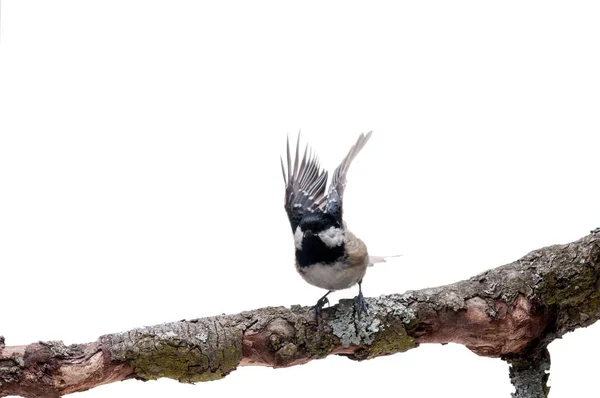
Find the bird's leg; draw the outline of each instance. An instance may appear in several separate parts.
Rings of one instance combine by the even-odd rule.
[[[322,309],[325,305],[325,304],[329,304],[329,301],[327,297],[332,291],[328,291],[324,296],[320,298],[315,306],[315,319],[318,320],[319,315]]]
[[[368,306],[364,299],[364,298],[361,285],[362,285],[362,280],[358,282],[359,289],[359,293],[357,297],[356,298],[356,304],[357,312],[360,317],[361,312],[363,311],[367,311]]]

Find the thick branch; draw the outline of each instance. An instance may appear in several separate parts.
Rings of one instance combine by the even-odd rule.
[[[167,377],[188,383],[222,378],[239,366],[256,365],[283,367],[301,364],[333,354],[360,360],[406,351],[423,343],[461,343],[478,355],[504,358],[512,364],[511,376],[519,397],[539,396],[537,390],[544,392],[547,366],[530,353],[544,353],[549,342],[569,331],[589,325],[600,317],[600,235],[594,233],[573,243],[539,249],[514,262],[451,285],[368,299],[369,312],[357,317],[352,300],[343,300],[337,305],[324,310],[320,322],[316,323],[309,307],[265,308],[234,315],[221,316],[170,323],[102,336],[94,343],[66,346],[60,342],[39,342],[24,346],[5,347],[0,338],[0,396],[54,397],[129,378],[148,380]],[[528,376],[540,379],[539,388],[529,395],[519,392]]]

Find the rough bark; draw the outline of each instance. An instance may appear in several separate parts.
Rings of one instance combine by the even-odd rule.
[[[519,398],[535,398],[548,396],[547,380],[550,361],[546,345],[571,330],[593,324],[600,316],[600,234],[595,232],[575,242],[538,249],[512,263],[482,273],[469,279],[445,286],[367,299],[369,311],[358,316],[352,300],[342,300],[338,305],[324,309],[318,323],[309,307],[266,308],[235,314],[168,323],[102,336],[96,342],[67,346],[60,342],[39,342],[24,346],[6,346],[0,337],[0,396],[54,397],[129,378],[146,380],[168,377],[185,383],[219,379],[241,366],[254,365],[284,367],[301,364],[330,355],[341,355],[360,360],[407,351],[423,343],[461,343],[478,355],[503,358],[511,365],[510,376],[517,391],[512,395]]]

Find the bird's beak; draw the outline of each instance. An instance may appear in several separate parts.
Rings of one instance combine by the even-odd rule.
[[[305,237],[310,237],[314,236],[314,235],[311,230],[308,230],[304,232],[304,237],[307,238]]]

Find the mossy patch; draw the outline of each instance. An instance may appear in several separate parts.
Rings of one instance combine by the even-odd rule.
[[[590,293],[591,289],[595,289],[597,278],[595,270],[591,267],[578,267],[569,273],[566,269],[558,275],[550,274],[545,277],[543,284],[540,284],[540,294],[545,304],[550,305],[558,304],[561,305],[578,305],[586,300]]]
[[[159,325],[152,327],[137,329],[126,334],[117,334],[109,336],[112,340],[111,349],[112,360],[127,361],[134,369],[136,377],[145,380],[153,380],[165,377],[189,383],[221,379],[236,368],[242,357],[242,330],[238,328],[225,328],[210,320],[205,320],[201,322],[186,324],[182,322]]]
[[[393,354],[406,351],[419,345],[406,333],[405,325],[397,321],[392,321],[384,326],[380,327],[379,331],[370,345],[363,346],[355,355],[358,359],[370,359],[375,357]]]
[[[235,346],[226,346],[217,351],[216,361],[211,361],[209,357],[203,354],[198,346],[179,345],[175,346],[165,342],[154,343],[151,339],[139,343],[142,347],[146,345],[146,349],[142,349],[129,361],[138,377],[147,380],[152,380],[164,377],[175,379],[181,382],[200,382],[220,379],[235,369],[239,361],[241,354]]]

